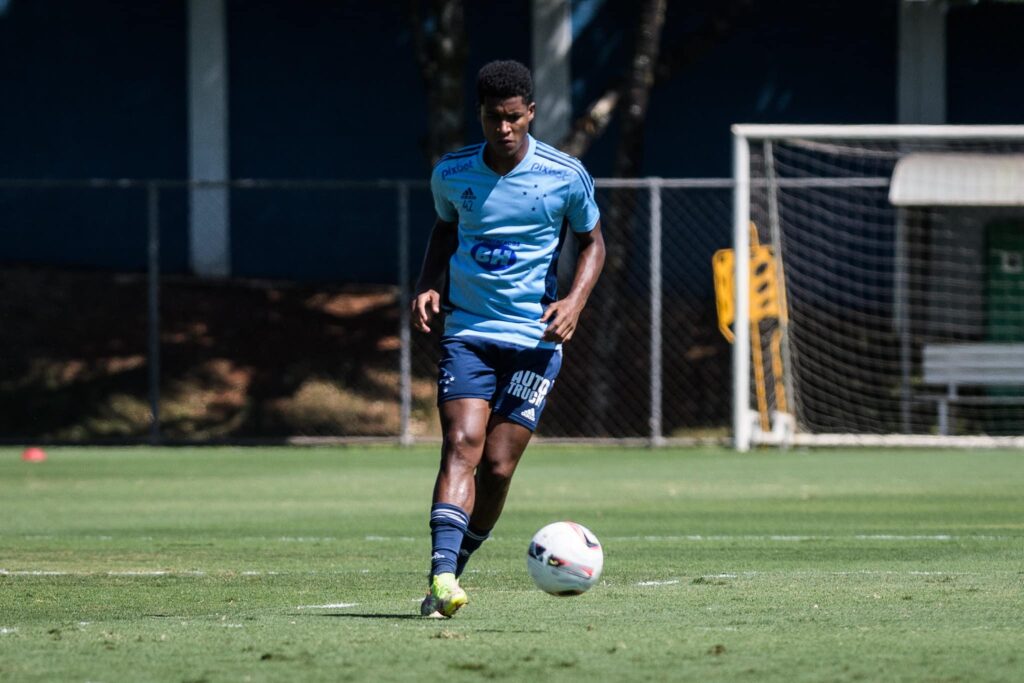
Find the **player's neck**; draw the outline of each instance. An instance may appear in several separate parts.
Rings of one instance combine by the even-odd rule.
[[[485,147],[483,157],[485,163],[492,171],[501,176],[505,176],[518,166],[526,156],[529,149],[529,138],[524,138],[522,143],[519,147],[514,155],[510,157],[502,157],[496,154],[489,143]]]

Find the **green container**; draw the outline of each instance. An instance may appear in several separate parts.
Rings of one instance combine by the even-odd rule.
[[[996,342],[1024,342],[1024,220],[1004,220],[989,224],[986,228],[987,271],[986,302],[986,340]]]
[[[986,340],[993,342],[1024,342],[1024,220],[999,220],[986,226],[987,271],[986,298]],[[1024,433],[1024,406],[1017,402],[1010,404],[993,405],[980,415],[981,428],[985,433],[1007,435]],[[1012,387],[989,387],[986,394],[993,397],[1024,396],[1024,388]]]

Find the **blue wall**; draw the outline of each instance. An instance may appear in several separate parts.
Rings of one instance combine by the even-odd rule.
[[[1024,27],[1024,6],[1017,4],[989,4],[973,7],[954,7],[949,10],[947,29],[947,118],[950,123],[965,124],[1024,124],[1024,44],[1020,36]]]
[[[406,1],[228,0],[231,173],[233,177],[330,179],[425,178],[430,168],[421,146],[427,128],[423,86],[415,59]],[[0,26],[0,178],[65,178],[116,177],[184,179],[187,174],[186,5],[179,0],[122,1],[8,0]],[[883,123],[895,121],[897,13],[896,0],[756,3],[733,18],[733,27],[651,92],[643,173],[664,176],[724,176],[730,172],[730,124],[737,122]],[[394,277],[394,199],[380,192],[240,191],[232,192],[232,258],[236,275],[353,281],[391,281]],[[145,262],[144,199],[140,191],[49,191],[0,189],[0,262],[42,262],[139,271]],[[949,20],[949,120],[958,123],[1020,123],[1024,94],[1016,85],[1024,76],[1024,43],[1014,33],[1024,22],[1024,6],[1003,4],[953,8]],[[635,5],[628,0],[574,0],[573,105],[579,112],[615,79],[625,77],[634,37]],[[473,77],[480,65],[494,58],[530,59],[529,0],[497,0],[485,3],[467,2],[468,60],[465,75],[469,143],[480,138],[473,112]],[[662,50],[666,53],[688,49],[725,3],[720,0],[669,3]],[[178,190],[162,195],[163,268],[174,273],[187,270],[186,195]],[[617,133],[615,124],[583,157],[594,176],[612,173]],[[414,253],[421,249],[432,218],[427,197],[416,197]]]
[[[186,173],[186,129],[185,18],[183,2],[9,0],[0,19],[0,178],[78,179],[83,178],[182,178]],[[145,262],[145,200],[141,190],[0,190],[0,262],[38,262],[138,270]],[[167,226],[163,234],[167,260],[182,269],[187,254],[182,222]],[[168,223],[178,213],[167,206]]]

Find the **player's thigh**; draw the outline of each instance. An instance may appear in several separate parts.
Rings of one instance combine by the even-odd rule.
[[[439,409],[444,442],[443,457],[447,458],[456,457],[470,462],[475,465],[482,457],[487,436],[487,428],[491,412],[489,401],[478,398],[460,398],[445,401],[440,404]]]
[[[472,464],[478,463],[482,454],[493,397],[496,389],[498,372],[491,348],[485,340],[463,337],[446,337],[441,340],[437,399],[444,441],[444,458],[454,457]]]
[[[522,425],[496,413],[492,413],[488,423],[486,442],[480,467],[483,476],[501,480],[511,478],[534,433]]]

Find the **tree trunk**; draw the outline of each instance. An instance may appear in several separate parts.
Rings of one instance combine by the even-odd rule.
[[[733,0],[716,4],[713,11],[685,41],[680,41],[671,52],[662,52],[659,48],[655,76],[655,85],[669,81],[677,73],[691,66],[724,42],[738,30],[751,24],[757,16],[754,0]],[[582,157],[593,142],[603,134],[623,102],[622,94],[623,84],[615,81],[574,121],[573,128],[557,147],[574,156]]]
[[[650,96],[650,90],[654,83],[655,69],[658,59],[662,29],[664,24],[667,0],[648,0],[644,4],[641,13],[636,49],[626,90],[624,94],[622,130],[617,153],[614,173],[615,177],[635,177],[642,165],[645,122]]]
[[[416,54],[426,91],[429,122],[427,137],[422,144],[424,153],[432,166],[444,154],[463,146],[465,126],[465,104],[463,82],[467,42],[463,0],[431,0],[425,14],[421,10],[421,0],[409,0]]]
[[[625,189],[612,191],[603,223],[608,229],[607,254],[602,280],[603,296],[598,307],[597,320],[601,321],[601,332],[595,339],[595,361],[592,365],[593,398],[590,429],[596,434],[607,434],[610,426],[624,436],[646,435],[648,426],[646,418],[640,411],[614,410],[612,399],[634,402],[642,398],[643,388],[636,378],[646,376],[646,358],[630,340],[647,338],[646,329],[633,335],[624,329],[624,322],[637,322],[637,315],[626,315],[629,309],[635,308],[630,284],[631,260],[637,241],[633,238],[639,222],[636,209],[639,204],[636,190]],[[622,93],[622,128],[615,164],[615,177],[635,177],[642,167],[645,121],[665,17],[666,0],[646,0],[641,8],[635,52],[628,81]],[[619,418],[619,424],[614,424],[613,414]]]

